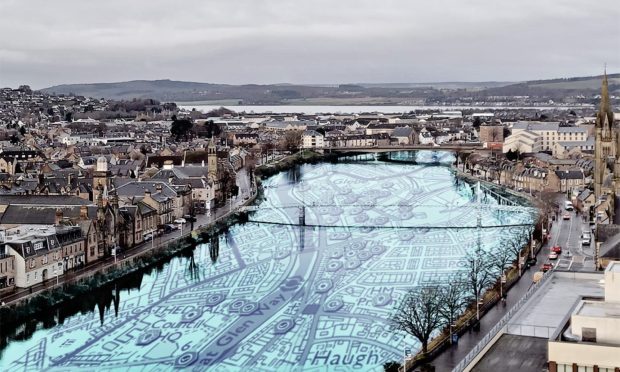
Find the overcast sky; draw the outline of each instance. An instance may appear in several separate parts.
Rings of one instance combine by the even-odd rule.
[[[431,82],[436,81],[510,81],[600,74],[606,61],[609,72],[620,72],[620,7],[617,0],[529,0],[509,1],[487,0],[305,0],[175,0],[53,0],[0,0],[0,87],[28,84],[35,88],[67,83],[108,82],[141,79],[167,79],[234,84],[255,83]]]

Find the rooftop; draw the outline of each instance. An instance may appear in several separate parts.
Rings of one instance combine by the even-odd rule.
[[[609,302],[595,301],[583,301],[581,305],[575,310],[575,315],[579,315],[588,317],[611,318],[620,318],[620,303]]]
[[[610,272],[616,273],[620,273],[620,261],[613,261],[609,263],[606,270]]]
[[[543,335],[548,339],[557,328],[563,326],[565,317],[570,313],[576,303],[583,297],[604,297],[604,289],[600,282],[603,277],[602,273],[578,273],[555,271],[551,274],[554,276],[541,287],[537,291],[511,320],[507,327],[507,333],[539,337]]]

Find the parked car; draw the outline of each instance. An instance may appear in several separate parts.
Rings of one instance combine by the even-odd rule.
[[[553,264],[551,263],[546,263],[542,265],[541,270],[544,272],[546,272],[553,269]]]
[[[146,236],[145,234],[143,239],[144,241],[148,241],[150,240],[154,237],[152,233],[147,233]]]
[[[571,218],[569,213],[564,213],[563,215],[563,219],[566,220],[570,220],[570,218]]]
[[[178,229],[178,226],[173,224],[166,224],[162,226],[165,235],[166,234],[170,233],[173,231]]]
[[[185,224],[187,222],[185,218],[177,218],[179,219],[175,219],[174,222],[176,224]]]
[[[557,245],[551,248],[551,252],[556,252],[554,253],[560,254],[562,253],[562,249],[561,246]]]
[[[555,252],[551,252],[548,256],[548,257],[550,260],[554,260],[558,259],[559,254]]]

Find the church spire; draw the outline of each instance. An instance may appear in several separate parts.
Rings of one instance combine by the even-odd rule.
[[[596,126],[602,128],[606,126],[612,127],[613,123],[614,115],[611,107],[609,95],[608,79],[605,67],[602,84],[601,93],[601,99],[599,111],[597,115],[597,119]]]

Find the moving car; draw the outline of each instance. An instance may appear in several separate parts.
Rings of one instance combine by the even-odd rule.
[[[184,224],[186,223],[186,219],[184,218],[177,218],[179,219],[175,219],[174,222],[176,224]]]
[[[586,245],[589,246],[591,242],[591,236],[589,232],[585,231],[582,234],[581,239],[582,245]]]
[[[544,272],[546,272],[553,269],[553,264],[551,263],[546,263],[542,265],[541,270]]]
[[[570,214],[568,213],[564,213],[563,215],[563,219],[566,220],[570,220]]]
[[[550,260],[554,260],[558,259],[558,253],[554,252],[551,252],[548,256],[548,257]]]
[[[557,245],[551,248],[551,252],[556,252],[554,253],[560,254],[562,253],[562,249],[561,246]]]
[[[565,201],[565,210],[569,211],[573,211],[574,209],[572,202],[568,201]]]

